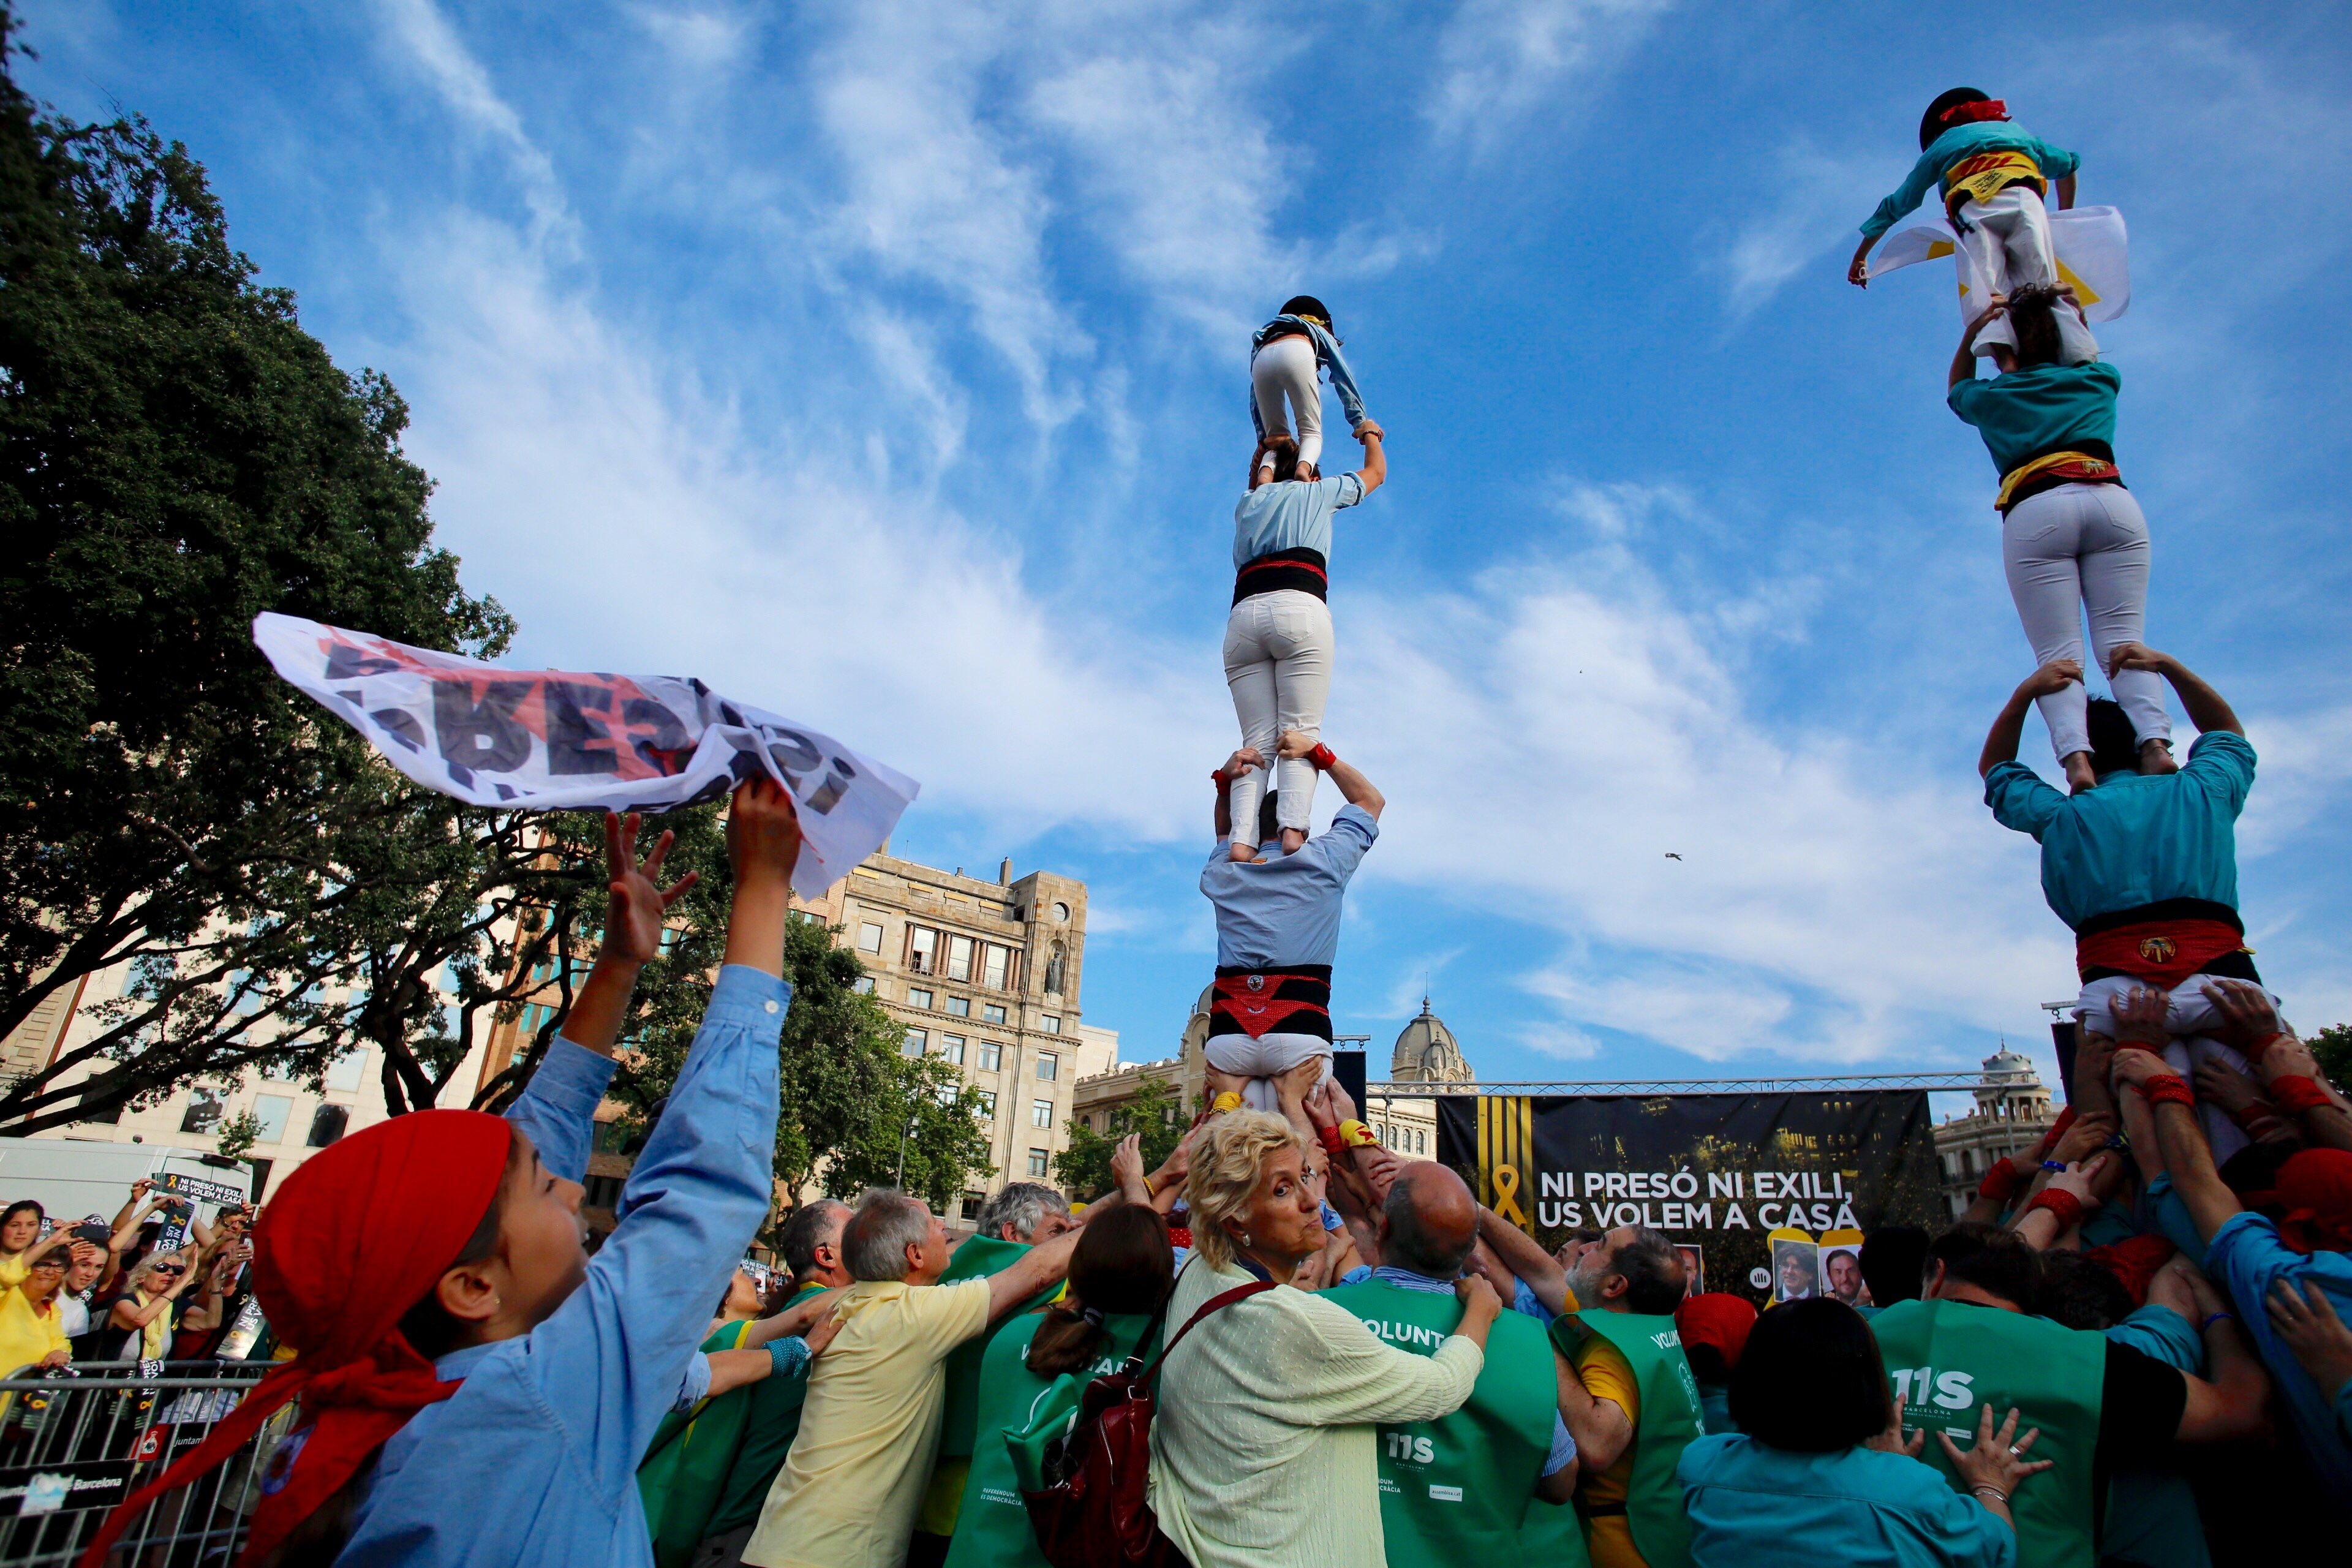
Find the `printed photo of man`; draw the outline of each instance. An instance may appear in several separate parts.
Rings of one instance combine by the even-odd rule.
[[[1811,1299],[1821,1293],[1818,1287],[1819,1278],[1818,1247],[1811,1242],[1774,1241],[1771,1245],[1773,1270],[1773,1301],[1777,1303]]]
[[[1846,1246],[1822,1248],[1821,1293],[1852,1307],[1874,1305],[1861,1271],[1857,1248]]]
[[[1689,1244],[1675,1244],[1685,1265],[1686,1279],[1685,1297],[1694,1296],[1705,1293],[1703,1254],[1700,1246]]]

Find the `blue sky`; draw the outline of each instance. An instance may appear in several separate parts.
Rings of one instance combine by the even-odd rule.
[[[1232,510],[1247,458],[1246,333],[1297,289],[1328,300],[1392,461],[1391,487],[1341,521],[1333,565],[1340,664],[1326,737],[1386,790],[1391,809],[1352,895],[1334,1011],[1384,1048],[1428,984],[1483,1078],[1706,1075],[1972,1064],[2002,1031],[2049,1058],[2038,1003],[2072,993],[2069,939],[2038,899],[2033,847],[1990,821],[1972,769],[1986,721],[2032,662],[2000,579],[1990,460],[1940,398],[1958,319],[1940,265],[1847,288],[1853,228],[1909,164],[1923,104],[1954,76],[1951,19],[1916,7],[1697,6],[1618,0],[1278,8],[1112,0],[1023,5],[131,5],[59,0],[27,6],[33,89],[82,116],[135,109],[206,163],[243,247],[346,367],[386,370],[410,401],[442,538],[521,620],[520,663],[683,673],[828,729],[925,782],[893,849],[946,866],[1054,868],[1092,883],[1085,1011],[1140,1059],[1167,1053],[1213,958],[1198,874],[1214,764],[1235,742],[1220,663]],[[2352,1019],[2343,756],[2352,746],[2345,399],[2352,37],[2334,5],[1975,7],[1969,36],[2032,45],[1967,76],[2084,162],[2081,200],[2119,205],[2133,231],[2133,309],[2101,335],[2125,379],[2118,454],[2157,542],[2149,639],[2195,664],[2241,706],[2263,760],[2241,838],[2244,907],[2263,971],[2305,1027]],[[2055,773],[2038,720],[2025,757]]]

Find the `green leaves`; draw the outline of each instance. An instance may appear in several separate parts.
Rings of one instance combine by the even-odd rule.
[[[1068,1191],[1094,1195],[1104,1194],[1115,1186],[1109,1162],[1118,1142],[1127,1135],[1139,1133],[1145,1171],[1155,1170],[1171,1155],[1191,1123],[1183,1114],[1181,1090],[1166,1079],[1147,1076],[1140,1078],[1133,1099],[1109,1111],[1108,1131],[1098,1132],[1075,1117],[1067,1124],[1069,1145],[1053,1163],[1056,1180]]]

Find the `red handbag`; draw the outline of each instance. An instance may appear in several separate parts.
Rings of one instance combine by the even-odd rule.
[[[1202,1304],[1147,1368],[1104,1374],[1089,1383],[1069,1433],[1045,1453],[1046,1489],[1024,1492],[1024,1502],[1043,1554],[1052,1568],[1183,1568],[1184,1559],[1160,1530],[1147,1499],[1156,1374],[1169,1354],[1203,1319],[1235,1301],[1277,1288],[1272,1281],[1256,1281],[1223,1291]]]

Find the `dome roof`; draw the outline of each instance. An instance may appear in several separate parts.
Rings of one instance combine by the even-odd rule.
[[[1406,1025],[1396,1039],[1390,1077],[1396,1081],[1441,1082],[1470,1081],[1475,1077],[1450,1028],[1432,1012],[1426,995],[1422,1012]]]
[[[1994,1055],[1983,1059],[1981,1066],[1984,1076],[1989,1079],[2007,1078],[2039,1080],[2031,1058],[2007,1047],[2005,1043]]]

